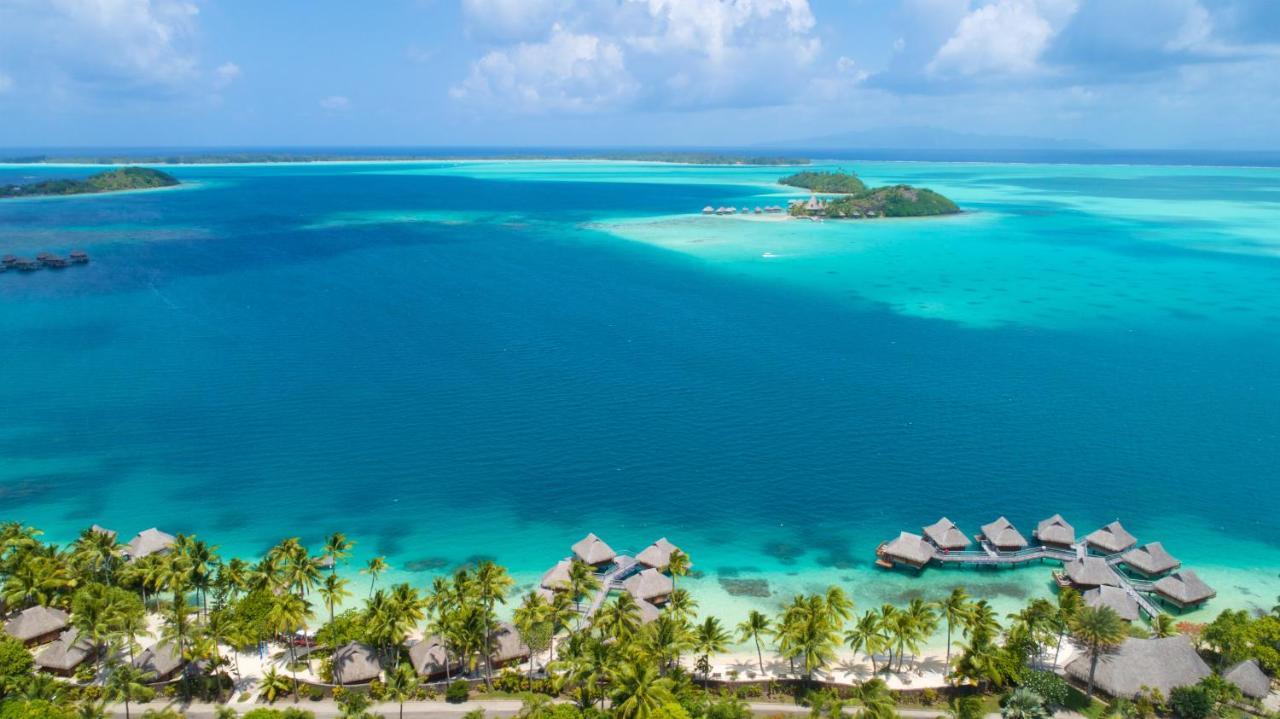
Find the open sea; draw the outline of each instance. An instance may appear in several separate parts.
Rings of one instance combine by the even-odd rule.
[[[795,593],[841,583],[864,608],[941,594],[960,583],[1004,609],[1051,592],[1050,565],[1001,571],[927,569],[920,577],[873,568],[878,542],[948,515],[969,532],[1003,514],[1029,536],[1037,520],[1059,511],[1083,534],[1118,517],[1143,541],[1158,540],[1220,592],[1198,619],[1228,607],[1271,608],[1280,585],[1280,169],[1222,166],[831,161],[876,185],[905,181],[947,194],[967,211],[950,218],[816,223],[698,215],[703,206],[780,204],[800,194],[773,182],[793,168],[515,161],[167,167],[182,188],[111,195],[0,201],[0,253],[88,250],[89,266],[0,276],[0,519],[21,519],[63,542],[94,522],[130,535],[148,527],[199,534],[229,555],[253,556],[286,535],[315,544],[337,529],[358,540],[356,562],[385,553],[398,579],[426,585],[433,574],[478,557],[495,557],[528,586],[588,530],[633,551],[664,535],[688,551],[699,574],[686,583],[704,608],[735,624],[749,607],[775,608]],[[0,182],[87,175],[100,168],[0,165]]]

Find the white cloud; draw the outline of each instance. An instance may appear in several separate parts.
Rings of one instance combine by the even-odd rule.
[[[13,88],[14,84],[12,77],[0,70],[0,94],[6,93]]]
[[[224,88],[236,80],[241,74],[241,68],[236,64],[232,62],[227,62],[217,67],[214,71],[214,84],[215,88]]]
[[[331,111],[344,111],[350,108],[350,101],[347,97],[339,95],[333,95],[324,98],[319,101],[319,106],[323,109]]]
[[[462,0],[462,8],[469,30],[483,38],[499,40],[515,40],[530,39],[541,36],[553,24],[558,16],[571,10],[574,4],[573,0]]]
[[[953,34],[940,48],[925,68],[930,75],[996,76],[1001,75],[1030,75],[1040,70],[1039,60],[1053,38],[1077,8],[1074,0],[999,0],[993,3],[976,8],[963,17]]]

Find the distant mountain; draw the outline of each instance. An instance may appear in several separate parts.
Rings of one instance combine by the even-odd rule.
[[[771,148],[840,149],[902,149],[925,150],[1025,150],[1032,149],[1077,150],[1102,149],[1101,145],[1081,140],[980,134],[960,132],[939,128],[918,126],[885,128],[845,132],[824,136],[764,143],[758,146]]]

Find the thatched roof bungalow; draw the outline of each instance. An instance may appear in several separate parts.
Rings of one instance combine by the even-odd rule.
[[[1074,527],[1067,522],[1060,514],[1056,514],[1051,517],[1039,522],[1033,534],[1034,538],[1043,545],[1060,549],[1069,549],[1074,545],[1076,540]]]
[[[495,628],[493,638],[493,649],[490,660],[495,667],[527,659],[531,653],[530,648],[521,640],[518,632],[513,624],[506,622],[502,622]]]
[[[172,643],[163,641],[151,646],[136,657],[133,663],[136,668],[149,676],[147,682],[162,682],[172,677],[182,666],[182,658]]]
[[[417,674],[423,678],[430,679],[460,672],[463,664],[455,658],[451,658],[446,666],[447,654],[441,638],[437,634],[425,638],[411,645],[408,652],[411,663]]]
[[[876,553],[891,564],[899,563],[904,564],[917,568],[921,568],[930,562],[936,556],[936,548],[918,535],[903,531],[896,539],[882,545]]]
[[[1016,551],[1028,547],[1028,542],[1005,517],[1001,516],[993,522],[982,526],[981,530],[984,538],[999,551]]]
[[[598,567],[612,562],[617,555],[613,549],[593,533],[590,533],[572,546],[572,552],[580,560],[590,565]]]
[[[1117,587],[1121,586],[1121,580],[1115,572],[1107,563],[1104,558],[1092,556],[1088,556],[1081,559],[1073,560],[1064,564],[1063,573],[1072,586],[1083,589],[1105,586]]]
[[[1244,697],[1259,700],[1266,698],[1271,692],[1271,679],[1261,668],[1257,660],[1251,659],[1236,664],[1223,673],[1223,679],[1239,688]]]
[[[1126,551],[1136,546],[1138,540],[1122,526],[1119,521],[1115,521],[1087,535],[1085,539],[1090,548],[1104,554],[1114,554]]]
[[[1155,577],[1177,569],[1181,566],[1181,562],[1168,553],[1159,542],[1153,542],[1141,547],[1132,549],[1124,553],[1121,559],[1128,568],[1147,577]]]
[[[1157,581],[1153,586],[1154,590],[1161,599],[1181,609],[1197,607],[1216,596],[1216,591],[1200,579],[1193,570],[1182,570],[1169,575]]]
[[[963,550],[971,544],[971,540],[948,518],[943,517],[937,522],[922,529],[924,536],[939,549],[946,551],[954,551]]]
[[[65,629],[54,642],[50,644],[35,657],[35,663],[41,670],[61,676],[70,676],[78,666],[95,654],[96,647],[88,637],[81,637],[77,628]]]
[[[1166,697],[1177,687],[1194,685],[1212,673],[1186,636],[1179,635],[1173,637],[1149,639],[1128,639],[1116,652],[1099,658],[1095,674],[1095,686],[1112,697],[1132,699],[1146,687],[1158,690]],[[1065,666],[1067,675],[1082,683],[1087,682],[1090,668],[1090,657],[1083,653]]]
[[[669,565],[672,554],[681,550],[664,537],[662,537],[636,555],[636,560],[644,565],[664,572]]]
[[[669,597],[674,588],[673,579],[653,568],[648,568],[629,578],[624,582],[624,589],[636,599],[658,604],[665,602]]]
[[[69,614],[59,609],[36,605],[24,610],[9,619],[4,626],[5,632],[29,647],[45,644],[56,640],[69,624]]]
[[[161,554],[168,551],[176,542],[176,538],[172,535],[159,530],[153,527],[142,531],[137,535],[125,546],[123,553],[129,560],[137,560],[153,554]]]
[[[1103,585],[1088,590],[1083,593],[1083,601],[1087,606],[1098,607],[1109,607],[1122,619],[1129,622],[1137,621],[1140,616],[1137,601],[1122,588],[1107,585]]]
[[[106,528],[96,524],[90,526],[90,531],[104,535],[113,540],[117,538],[118,534],[116,531]]]
[[[653,604],[645,600],[637,599],[636,601],[639,608],[639,612],[642,624],[649,624],[658,619],[661,614],[661,610]]]
[[[572,560],[566,558],[561,560],[544,574],[540,581],[540,587],[549,590],[565,590],[569,589],[570,581],[570,572],[572,565]]]
[[[382,667],[377,654],[374,649],[365,644],[353,641],[338,648],[332,655],[333,677],[335,683],[343,686],[365,684],[381,676]]]

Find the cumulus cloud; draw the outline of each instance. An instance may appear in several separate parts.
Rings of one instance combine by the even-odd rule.
[[[217,67],[214,71],[214,86],[219,89],[224,88],[236,80],[241,74],[241,68],[236,64],[232,62],[227,62]]]
[[[925,69],[928,74],[947,76],[954,74],[970,76],[1028,75],[1041,69],[1039,62],[1049,43],[1077,8],[1075,2],[1068,0],[1000,0],[995,3],[976,8],[961,20],[954,33],[939,49]]]
[[[336,95],[332,95],[319,100],[319,106],[323,109],[335,112],[344,111],[350,108],[350,100],[346,96]]]

